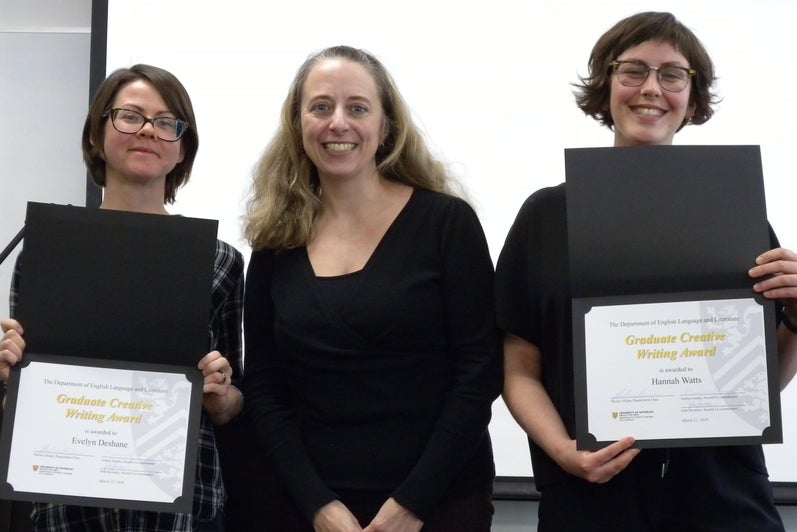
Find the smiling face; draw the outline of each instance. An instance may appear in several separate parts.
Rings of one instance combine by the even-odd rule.
[[[300,104],[302,140],[304,151],[317,168],[320,180],[370,178],[376,175],[376,151],[385,137],[385,118],[375,80],[369,71],[358,63],[340,58],[323,60],[312,68],[303,86]]]
[[[169,142],[159,139],[151,123],[146,123],[141,130],[134,134],[121,133],[115,129],[109,116],[104,127],[103,158],[106,164],[105,173],[106,183],[132,183],[163,188],[166,176],[184,157],[181,141]],[[136,111],[147,117],[175,116],[168,108],[159,92],[149,82],[137,80],[121,87],[113,102],[111,108],[123,108]]]
[[[611,78],[610,113],[614,123],[614,146],[671,145],[674,135],[684,122],[690,118],[694,112],[694,104],[690,102],[691,88],[691,81],[682,92],[671,92],[663,90],[659,84],[655,70],[650,72],[647,79],[640,87],[628,87],[621,84],[615,74]],[[685,57],[669,44],[661,42],[648,41],[623,51],[617,60],[635,60],[654,67],[670,65],[690,67]]]

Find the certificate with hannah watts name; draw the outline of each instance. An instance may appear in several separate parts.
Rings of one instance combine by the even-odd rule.
[[[774,313],[772,302],[761,303],[742,290],[745,297],[731,297],[727,292],[698,299],[678,299],[677,293],[665,301],[646,302],[630,297],[574,299],[574,359],[576,379],[576,438],[579,449],[597,449],[626,436],[634,436],[638,447],[665,447],[778,443],[782,442]]]
[[[113,362],[26,354],[26,365],[18,370],[18,378],[11,380],[0,452],[3,478],[2,495],[14,499],[171,512],[191,512],[202,385],[201,373],[191,368]]]

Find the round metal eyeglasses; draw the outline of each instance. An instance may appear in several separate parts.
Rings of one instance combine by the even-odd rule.
[[[694,69],[675,65],[668,65],[657,67],[650,66],[640,61],[632,60],[615,60],[610,63],[621,84],[630,87],[637,87],[643,85],[647,79],[651,70],[656,72],[658,82],[662,89],[671,92],[681,92],[686,88],[691,78],[695,76],[696,72]]]

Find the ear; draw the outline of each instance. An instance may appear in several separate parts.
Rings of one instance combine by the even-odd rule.
[[[696,109],[696,104],[694,103],[690,103],[690,104],[687,108],[684,118],[683,124],[685,125],[689,123],[693,117],[695,113]]]

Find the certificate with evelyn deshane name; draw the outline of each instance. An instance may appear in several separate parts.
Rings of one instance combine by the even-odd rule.
[[[567,176],[568,228],[572,294],[577,446],[581,449],[598,449],[624,436],[636,437],[636,447],[663,447],[778,443],[782,441],[774,303],[754,294],[747,272],[758,254],[772,247],[765,211],[759,150],[751,146],[656,147],[567,150]]]
[[[186,437],[196,432],[196,420],[189,414],[201,407],[195,391],[202,388],[202,374],[182,367],[29,354],[9,390],[7,410],[14,417],[8,420],[14,434],[9,443],[7,468],[3,476],[16,498],[36,501],[168,511],[190,512],[192,497],[185,495],[193,490],[193,469],[185,470],[186,464],[195,464],[196,445]]]
[[[25,331],[26,350],[23,362],[11,369],[0,440],[0,494],[3,498],[78,505],[149,510],[161,512],[190,512],[192,507],[203,380],[196,364],[206,352],[217,222],[177,216],[152,215],[29,202],[21,261],[17,316]]]

